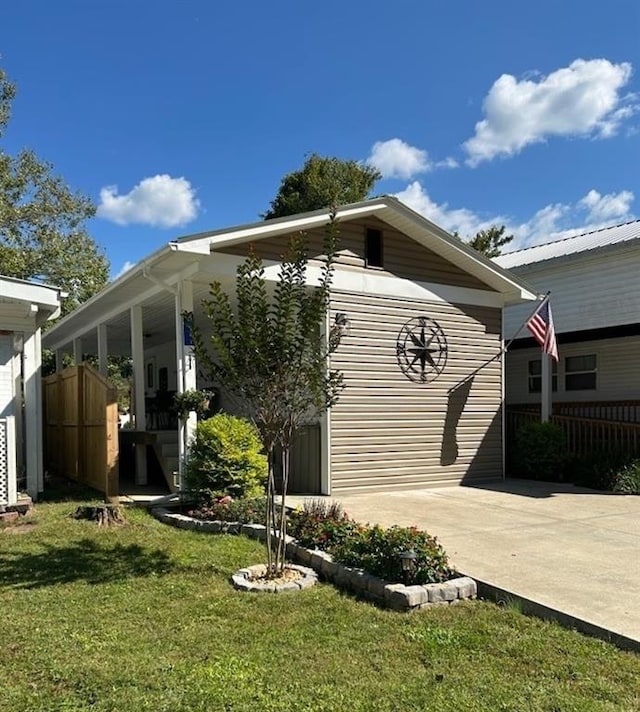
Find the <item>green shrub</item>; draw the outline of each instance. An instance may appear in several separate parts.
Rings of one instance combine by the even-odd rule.
[[[446,553],[437,540],[426,532],[413,527],[394,526],[387,529],[377,525],[361,527],[359,531],[336,546],[333,552],[334,559],[342,564],[363,569],[373,575],[389,581],[403,581],[404,576],[400,554],[410,549],[416,554],[415,565],[408,577],[410,583],[419,584],[443,582],[453,577],[454,573],[449,565]]]
[[[305,501],[303,508],[295,510],[289,517],[288,531],[303,547],[313,549],[317,548],[330,553],[347,538],[357,532],[360,525],[349,517],[343,510],[340,504],[336,502],[326,502],[319,499]]]
[[[605,491],[632,494],[640,494],[640,459],[636,456],[621,452],[612,452],[596,451],[585,455],[576,455],[569,459],[567,470],[569,479],[577,485]]]
[[[235,499],[226,496],[205,504],[190,512],[190,515],[200,519],[247,523],[258,523],[263,524],[266,520],[266,506],[267,500],[265,496]]]
[[[412,583],[433,583],[447,580],[453,576],[446,554],[435,538],[415,527],[404,528],[396,526],[386,529],[379,526],[363,525],[350,518],[338,503],[319,500],[306,501],[304,507],[292,513],[289,520],[289,532],[302,546],[312,549],[316,548],[331,553],[336,561],[345,565],[363,569],[369,573],[389,581],[404,581],[400,555],[407,550],[412,550],[416,553],[415,567],[409,578]]]
[[[185,466],[185,480],[187,488],[199,501],[212,502],[216,499],[228,495],[234,498],[255,497],[263,493],[267,474],[267,457],[261,453],[262,445],[256,428],[247,420],[223,413],[198,423],[195,437],[192,443]]]
[[[520,477],[531,479],[557,481],[564,479],[564,473],[567,456],[565,438],[561,428],[550,422],[532,422],[526,424],[516,433],[514,459],[514,474]]]
[[[629,461],[615,472],[613,479],[612,488],[614,492],[629,494],[640,494],[640,459],[637,458]]]

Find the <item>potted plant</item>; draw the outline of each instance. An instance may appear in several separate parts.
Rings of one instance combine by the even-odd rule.
[[[200,420],[208,413],[214,394],[209,390],[189,389],[181,393],[174,394],[174,405],[178,418],[182,420],[186,419],[190,412],[195,412]]]

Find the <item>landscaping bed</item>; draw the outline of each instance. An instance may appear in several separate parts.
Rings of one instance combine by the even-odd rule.
[[[311,550],[297,543],[292,536],[287,536],[286,552],[289,559],[303,565],[311,567],[326,580],[330,581],[340,588],[350,591],[366,599],[396,610],[407,611],[426,607],[432,604],[449,604],[465,599],[476,598],[478,588],[472,578],[455,576],[445,582],[416,585],[407,585],[396,582],[390,582],[367,573],[363,569],[344,565],[334,561],[331,554],[320,550]],[[154,508],[151,513],[160,521],[182,529],[213,533],[240,534],[262,541],[266,541],[266,527],[260,524],[201,519],[164,508]]]

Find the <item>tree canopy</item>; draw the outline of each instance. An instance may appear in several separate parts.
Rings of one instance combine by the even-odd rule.
[[[269,210],[261,215],[264,219],[274,218],[357,202],[366,199],[381,176],[375,168],[352,160],[346,160],[335,157],[323,157],[313,152],[306,160],[302,168],[284,176],[275,197],[271,202]]]
[[[15,156],[10,155],[0,146],[0,274],[25,279],[40,279],[63,289],[69,294],[63,305],[63,312],[68,313],[103,287],[108,280],[109,262],[85,228],[85,221],[95,214],[95,208],[88,198],[72,191],[61,177],[54,174],[52,165],[39,159],[32,150],[23,149]],[[16,90],[4,71],[0,68],[0,140],[4,137],[11,116],[11,106]]]
[[[485,230],[480,230],[473,238],[468,241],[470,246],[490,259],[499,256],[502,252],[502,247],[510,242],[514,239],[514,235],[504,235],[506,229],[504,225],[500,226],[494,225]]]

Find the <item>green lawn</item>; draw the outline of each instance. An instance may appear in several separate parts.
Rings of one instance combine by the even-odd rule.
[[[6,528],[0,534],[0,709],[16,711],[95,710],[105,711],[328,710],[334,711],[475,710],[569,711],[574,710],[640,710],[640,658],[609,645],[493,605],[477,602],[405,615],[381,610],[342,594],[327,584],[289,595],[255,595],[235,592],[228,583],[229,575],[239,567],[264,560],[262,545],[242,537],[199,534],[165,527],[140,510],[126,510],[127,527],[101,531],[92,523],[70,519],[75,501],[40,504],[31,519],[36,525],[20,534]]]

